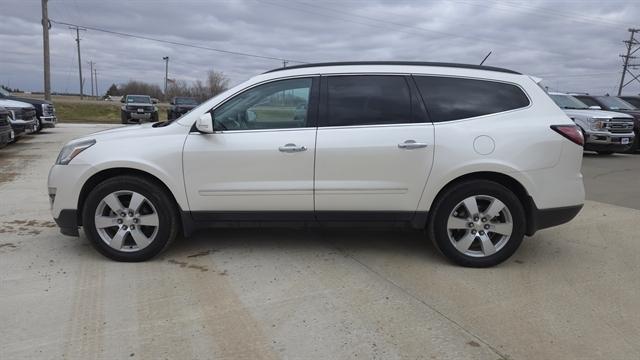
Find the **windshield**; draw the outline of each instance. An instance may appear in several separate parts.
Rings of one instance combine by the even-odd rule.
[[[176,97],[175,102],[177,105],[196,105],[198,104],[196,100],[193,98],[177,98]]]
[[[608,96],[601,96],[596,98],[608,108],[608,109],[613,110],[633,110],[635,107],[632,105],[623,100],[616,97]]]
[[[579,100],[572,96],[568,95],[549,95],[552,99],[560,108],[565,109],[588,109],[588,106]]]
[[[146,103],[150,104],[151,102],[151,98],[148,96],[137,96],[133,95],[135,96],[127,96],[126,100],[128,104],[129,103]]]

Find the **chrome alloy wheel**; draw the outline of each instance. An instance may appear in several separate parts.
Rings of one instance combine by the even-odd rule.
[[[448,218],[447,225],[447,231],[449,239],[456,249],[467,256],[478,257],[485,257],[493,255],[504,247],[510,239],[513,229],[513,219],[511,213],[506,205],[495,197],[484,195],[475,195],[465,199],[455,206]]]
[[[152,243],[158,233],[159,225],[159,216],[153,204],[141,194],[133,191],[124,190],[111,193],[103,198],[98,205],[94,216],[96,229],[101,239],[113,249],[125,252],[135,252],[143,249]]]

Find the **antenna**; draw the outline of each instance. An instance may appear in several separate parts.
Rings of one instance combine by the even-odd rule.
[[[484,63],[487,59],[492,53],[492,51],[490,51],[484,58],[480,64],[481,65],[485,64]]]

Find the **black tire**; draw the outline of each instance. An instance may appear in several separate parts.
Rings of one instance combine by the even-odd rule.
[[[154,113],[153,113],[152,117],[152,121],[154,122],[158,122],[159,120],[159,114],[160,113],[156,112]]]
[[[127,112],[121,111],[121,120],[122,124],[127,124],[128,122],[128,117],[126,113]]]
[[[33,133],[40,133],[42,129],[43,129],[41,120],[40,119],[36,117],[36,121],[37,125],[36,131]]]
[[[431,214],[428,225],[427,233],[439,250],[449,259],[455,263],[463,266],[480,268],[494,266],[506,260],[517,250],[524,238],[526,226],[525,212],[522,204],[516,195],[507,188],[495,182],[486,180],[470,180],[458,183],[445,190],[436,200],[430,212]],[[483,196],[483,195],[492,197],[501,201],[510,212],[512,220],[512,232],[505,244],[493,254],[481,257],[470,256],[456,249],[449,237],[447,226],[449,216],[462,201],[472,196]],[[477,238],[474,242],[480,241]]]
[[[600,155],[610,155],[614,153],[614,151],[598,151],[596,152]]]
[[[99,184],[90,192],[85,201],[82,211],[83,230],[94,248],[107,257],[116,261],[131,262],[145,261],[152,258],[164,250],[178,235],[180,228],[180,223],[176,206],[166,191],[155,183],[143,177],[135,176],[117,176],[106,180]],[[109,246],[99,235],[95,225],[95,214],[99,204],[106,196],[117,191],[134,191],[145,197],[155,208],[159,219],[158,224],[158,230],[156,236],[148,246],[140,250],[132,252],[119,251]]]
[[[173,112],[171,111],[167,111],[167,120],[173,120]]]

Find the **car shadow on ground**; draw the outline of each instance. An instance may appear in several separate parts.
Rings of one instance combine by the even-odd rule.
[[[163,253],[161,257],[189,257],[209,251],[236,250],[259,252],[285,251],[290,252],[315,252],[320,253],[329,250],[342,252],[345,256],[350,256],[365,252],[371,255],[376,253],[402,255],[417,257],[429,262],[446,262],[441,256],[436,248],[422,231],[378,229],[302,228],[220,228],[200,230],[190,238],[180,237]]]

